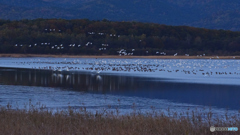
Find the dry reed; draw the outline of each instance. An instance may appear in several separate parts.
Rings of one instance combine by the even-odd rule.
[[[70,106],[68,110],[59,110],[53,113],[51,110],[45,108],[44,106],[36,107],[30,104],[24,109],[13,109],[10,104],[5,107],[1,107],[0,112],[0,134],[3,135],[65,135],[90,134],[97,134],[102,135],[111,134],[121,134],[119,135],[131,134],[140,135],[138,134],[148,135],[152,134],[175,135],[191,135],[196,134],[200,135],[215,134],[239,134],[239,131],[235,132],[217,132],[211,133],[209,129],[212,125],[220,127],[240,127],[240,119],[239,114],[229,117],[227,114],[223,117],[213,117],[212,112],[204,113],[197,111],[188,112],[179,114],[175,112],[168,112],[167,114],[162,112],[158,112],[153,109],[151,112],[143,114],[133,108],[133,113],[124,115],[120,115],[118,112],[118,108],[116,111],[108,111],[108,109],[104,109],[100,111],[96,111],[95,113],[88,112],[85,108],[80,108],[79,110],[73,109]]]

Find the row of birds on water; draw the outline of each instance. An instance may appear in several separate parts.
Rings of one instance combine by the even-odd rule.
[[[198,75],[210,76],[215,75],[238,75],[240,70],[240,61],[236,60],[180,60],[174,60],[176,59],[171,60],[149,59],[89,59],[63,58],[65,59],[59,58],[46,59],[42,58],[33,59],[25,60],[21,62],[14,62],[18,64],[24,65],[30,68],[40,69],[44,69],[56,71],[72,70],[91,71],[99,72],[106,71],[111,71],[118,72],[116,71],[135,72],[157,72],[161,73],[165,72],[170,73],[178,73]]]
[[[180,73],[184,74],[201,75],[207,76],[218,75],[240,75],[240,73],[236,71],[228,70],[228,71],[216,69],[217,70],[212,70],[201,68],[198,69],[193,67],[193,68],[189,66],[183,66],[180,64],[175,64],[174,63],[175,67],[172,67],[168,65],[164,64],[135,64],[137,63],[132,64],[122,63],[124,64],[114,63],[97,63],[97,64],[93,62],[88,63],[86,62],[78,62],[74,61],[70,62],[71,61],[55,62],[51,62],[47,61],[43,62],[42,61],[40,62],[20,62],[18,63],[31,65],[32,64],[37,65],[32,67],[34,69],[41,69],[50,70],[58,72],[65,71],[72,71],[70,70],[79,71],[90,71],[98,73],[105,71],[110,71],[119,72],[117,71],[126,72],[156,72],[160,73],[164,72],[169,73]],[[55,65],[53,66],[46,66],[46,63],[47,64]],[[45,66],[41,66],[37,64],[44,64]],[[176,68],[176,66],[178,66],[181,68]]]

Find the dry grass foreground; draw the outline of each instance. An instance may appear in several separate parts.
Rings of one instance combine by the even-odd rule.
[[[0,54],[0,57],[18,57],[16,58],[25,57],[50,57],[57,58],[55,57],[70,58],[116,58],[124,58],[133,59],[138,58],[155,59],[211,59],[240,59],[240,56],[204,56],[200,57],[194,56],[127,56],[109,55],[60,55],[42,54]]]
[[[126,115],[119,115],[117,109],[115,112],[104,109],[95,113],[94,114],[86,111],[86,108],[82,108],[78,110],[74,110],[70,108],[64,111],[58,111],[53,113],[45,108],[36,109],[36,108],[30,105],[29,109],[17,110],[19,109],[12,110],[9,104],[7,107],[2,107],[0,110],[0,134],[3,135],[76,135],[80,134],[101,135],[129,135],[127,134],[136,135],[194,135],[215,135],[219,134],[221,135],[230,134],[239,135],[240,133],[239,131],[235,132],[228,132],[224,131],[220,132],[210,132],[210,126],[213,125],[216,127],[240,127],[240,119],[239,114],[230,118],[226,114],[225,118],[214,118],[211,112],[204,114],[198,112],[200,111],[193,111],[189,113],[179,115],[175,113],[168,116],[163,113],[152,111],[144,115],[134,110],[132,114]]]

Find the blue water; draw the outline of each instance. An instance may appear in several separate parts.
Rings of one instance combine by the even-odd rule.
[[[123,113],[130,113],[133,109],[133,103],[135,108],[143,112],[152,111],[152,106],[157,110],[165,110],[170,109],[178,112],[190,109],[194,110],[195,108],[202,109],[211,107],[214,111],[214,113],[223,114],[227,110],[233,113],[237,113],[240,108],[240,85],[232,85],[189,83],[169,81],[169,79],[161,78],[151,78],[132,76],[123,76],[110,74],[97,74],[90,72],[61,72],[44,70],[28,69],[4,68],[0,68],[0,105],[5,106],[9,103],[13,105],[13,107],[24,108],[28,104],[30,100],[33,105],[40,103],[51,109],[66,109],[70,106],[77,109],[85,106],[87,110],[94,111],[105,108],[111,108],[108,110],[114,110],[117,108]]]
[[[240,60],[172,60],[150,59],[95,59],[73,58],[0,58],[0,105],[5,106],[9,103],[15,108],[23,108],[28,106],[30,100],[33,105],[43,104],[48,108],[53,110],[60,109],[65,109],[70,106],[77,109],[82,107],[86,107],[90,111],[100,110],[104,108],[111,110],[119,109],[123,113],[130,113],[134,108],[143,112],[152,111],[152,107],[159,111],[171,109],[169,110],[180,112],[188,110],[211,108],[213,113],[224,115],[227,109],[229,113],[234,114],[240,110]]]

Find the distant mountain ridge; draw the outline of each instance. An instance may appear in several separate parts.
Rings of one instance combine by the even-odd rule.
[[[214,29],[224,29],[238,31],[240,30],[240,7],[240,1],[236,0],[230,0],[232,1],[224,0],[130,0],[132,1],[126,0],[33,0],[0,0],[0,19],[20,20],[21,19],[50,18],[76,19],[80,19],[85,18],[93,20],[98,20],[107,19],[113,21],[131,21],[150,22],[169,25],[185,25],[190,26],[207,28]]]

